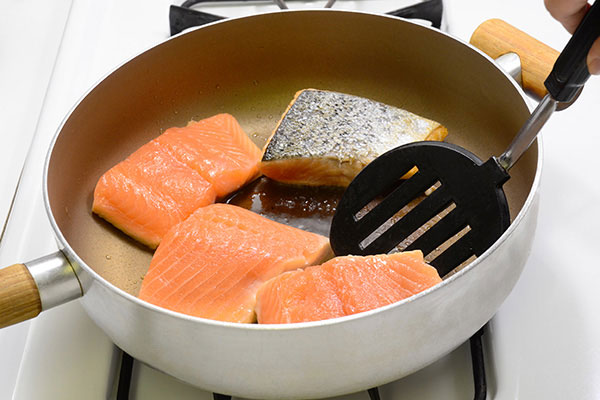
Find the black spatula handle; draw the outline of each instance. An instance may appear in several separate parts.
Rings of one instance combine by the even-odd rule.
[[[548,91],[554,99],[560,102],[567,102],[571,101],[590,76],[586,61],[588,53],[593,43],[600,35],[600,1],[595,1],[584,17],[580,24],[555,63],[553,68],[550,74],[544,83]]]

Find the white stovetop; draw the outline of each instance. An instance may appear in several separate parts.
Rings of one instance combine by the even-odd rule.
[[[595,252],[600,221],[596,208],[600,200],[600,185],[592,174],[600,169],[600,143],[599,120],[595,118],[600,111],[600,77],[592,78],[577,103],[567,111],[554,115],[544,129],[545,159],[538,230],[529,262],[517,286],[493,320],[487,342],[488,377],[492,399],[600,399],[600,319],[598,315],[600,270]],[[139,1],[133,0],[55,0],[51,2],[4,0],[0,8],[0,120],[2,144],[0,154],[0,224],[4,224],[26,156],[27,160],[5,235],[0,240],[0,266],[40,257],[56,248],[43,208],[41,196],[41,171],[48,142],[65,114],[86,89],[116,65],[168,36],[168,0]],[[0,399],[106,399],[116,359],[112,344],[85,314],[77,301],[46,312],[34,321],[0,330]],[[466,41],[479,23],[491,17],[500,17],[560,50],[569,37],[544,10],[542,0],[445,0],[446,16],[452,34]],[[423,371],[381,389],[382,399],[433,398],[472,398],[468,351],[465,345]],[[135,379],[146,383],[133,391],[131,398],[144,399],[175,398],[211,399],[211,395],[190,387],[141,365],[134,370]],[[337,7],[357,5],[359,9],[392,10],[410,2],[406,0],[339,1]],[[228,11],[211,5],[212,12],[233,15]],[[367,399],[365,392],[344,399]],[[291,8],[303,3],[290,2]]]

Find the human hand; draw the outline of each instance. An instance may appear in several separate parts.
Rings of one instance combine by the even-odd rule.
[[[579,24],[590,6],[587,2],[587,0],[544,0],[545,6],[552,16],[557,20],[572,34]],[[590,50],[587,57],[587,61],[588,69],[591,74],[600,75],[600,38],[595,41]]]

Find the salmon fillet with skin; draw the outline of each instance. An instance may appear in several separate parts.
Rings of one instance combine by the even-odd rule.
[[[249,139],[232,115],[220,114],[197,122],[191,122],[187,127],[167,129],[162,135],[143,146],[125,160],[112,168],[101,177],[95,189],[92,211],[108,221],[127,234],[154,249],[169,229],[186,218],[199,207],[214,203],[216,197],[227,195],[257,176],[261,153],[259,148]]]
[[[187,219],[170,230],[157,249],[141,287],[139,298],[158,306],[182,313],[215,320],[250,323],[255,321],[256,292],[263,283],[281,273],[321,262],[332,256],[327,237],[277,223],[245,209],[227,204],[214,204],[198,209]]]
[[[423,140],[443,140],[448,134],[447,129],[439,123],[419,116],[408,111],[364,98],[347,94],[315,89],[306,89],[297,92],[275,129],[268,142],[260,166],[261,172],[269,178],[286,183],[309,185],[347,186],[358,173],[369,163],[382,154],[400,145]],[[413,169],[403,177],[411,177],[417,170]]]
[[[268,281],[258,290],[256,310],[259,324],[276,324],[315,321],[345,316],[370,310],[399,301],[418,293],[440,282],[441,279],[435,269],[424,262],[422,253],[418,250],[409,252],[372,256],[354,256],[336,257],[321,265],[309,267],[303,270],[287,272]]]

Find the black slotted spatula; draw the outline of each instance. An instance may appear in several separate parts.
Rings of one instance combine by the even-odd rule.
[[[484,162],[467,150],[455,145],[439,142],[417,142],[398,147],[380,156],[363,169],[349,185],[339,203],[331,224],[330,243],[336,255],[352,254],[357,255],[380,254],[389,252],[412,237],[412,241],[404,246],[405,250],[420,249],[426,255],[442,248],[441,253],[430,262],[442,277],[473,256],[479,256],[491,246],[509,226],[510,218],[508,206],[502,186],[510,177],[508,171],[533,142],[541,128],[556,109],[558,104],[572,102],[590,76],[586,63],[587,54],[593,43],[600,35],[600,2],[596,1],[589,10],[572,37],[556,61],[550,74],[544,83],[548,92],[526,122],[505,152]],[[418,171],[406,181],[399,179],[416,166]],[[398,217],[398,211],[408,209],[404,216]],[[447,246],[448,240],[454,237],[454,242]],[[423,198],[415,207],[416,198]],[[430,224],[427,230],[420,228]]]

